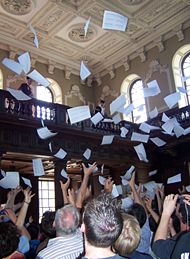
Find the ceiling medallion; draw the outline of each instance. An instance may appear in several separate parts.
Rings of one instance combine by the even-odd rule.
[[[9,13],[15,15],[24,15],[30,13],[33,7],[33,4],[32,0],[1,0],[1,5],[4,10]]]
[[[87,33],[85,38],[84,25],[85,24],[81,24],[79,25],[78,25],[74,27],[69,31],[68,35],[71,40],[77,42],[86,42],[91,40],[95,37],[96,33],[92,28],[89,28]]]

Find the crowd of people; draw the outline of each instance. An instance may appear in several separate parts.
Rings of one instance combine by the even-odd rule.
[[[18,187],[8,193],[7,201],[4,207],[0,209],[0,258],[5,259],[26,258],[30,259],[34,258],[41,259],[74,259],[78,258],[91,259],[99,259],[103,258],[112,259],[126,258],[137,259],[145,258],[176,259],[186,259],[190,258],[190,194],[184,189],[178,194],[172,194],[165,196],[163,187],[155,189],[155,197],[150,197],[144,191],[140,184],[137,189],[136,182],[136,174],[134,171],[129,181],[130,191],[123,193],[123,197],[112,197],[113,182],[111,178],[106,179],[103,190],[99,195],[93,196],[91,188],[89,178],[96,166],[96,162],[89,167],[82,165],[84,174],[80,189],[76,192],[70,188],[70,178],[65,182],[60,181],[60,186],[62,191],[64,206],[56,211],[48,211],[43,214],[42,220],[40,225],[31,221],[25,222],[27,211],[33,196],[32,192],[30,188],[22,189]],[[23,192],[24,201],[15,205],[15,198],[19,192]]]

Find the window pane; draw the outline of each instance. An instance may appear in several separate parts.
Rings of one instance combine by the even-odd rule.
[[[190,53],[188,53],[184,58],[182,62],[182,68],[181,66],[184,83],[184,87],[188,90],[189,90],[190,82]],[[190,94],[189,92],[185,95],[184,96],[184,105],[189,105],[190,103]]]

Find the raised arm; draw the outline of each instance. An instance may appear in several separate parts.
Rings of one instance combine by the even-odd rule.
[[[159,218],[160,218],[158,214],[152,209],[152,199],[148,197],[147,198],[146,196],[144,200],[147,211],[149,212],[157,224],[159,222]]]
[[[133,172],[131,178],[129,182],[129,185],[133,194],[133,196],[134,202],[140,204],[144,207],[144,205],[140,196],[135,187],[135,178],[136,172]]]
[[[64,184],[61,180],[60,182],[61,190],[62,190],[62,194],[64,205],[68,203],[69,203],[68,194],[67,192],[70,184],[70,179],[69,176],[67,180]]]
[[[13,189],[12,190],[8,192],[6,205],[5,206],[5,210],[6,208],[14,210],[14,205],[15,199],[17,195],[21,190],[21,188],[19,185],[17,188]]]

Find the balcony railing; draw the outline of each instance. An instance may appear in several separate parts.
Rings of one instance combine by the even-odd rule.
[[[46,125],[52,125],[60,127],[67,127],[78,130],[82,130],[104,134],[109,134],[120,135],[120,127],[126,127],[129,131],[127,137],[130,138],[133,131],[140,132],[139,125],[131,122],[126,121],[122,121],[116,125],[112,122],[99,122],[96,126],[92,124],[91,119],[71,125],[70,124],[67,112],[67,109],[71,107],[54,103],[50,103],[42,101],[36,99],[32,99],[28,101],[19,101],[14,98],[9,92],[4,90],[0,90],[0,115],[6,115],[7,118],[11,117],[33,121],[39,121],[42,119],[46,121]],[[169,110],[165,112],[167,116],[171,118],[175,117],[182,127],[186,128],[190,126],[190,106],[187,106],[180,109],[176,108]],[[161,120],[163,114],[160,114],[155,118],[147,121],[148,124],[161,127],[163,123]],[[155,130],[153,134],[154,136],[156,131]]]

